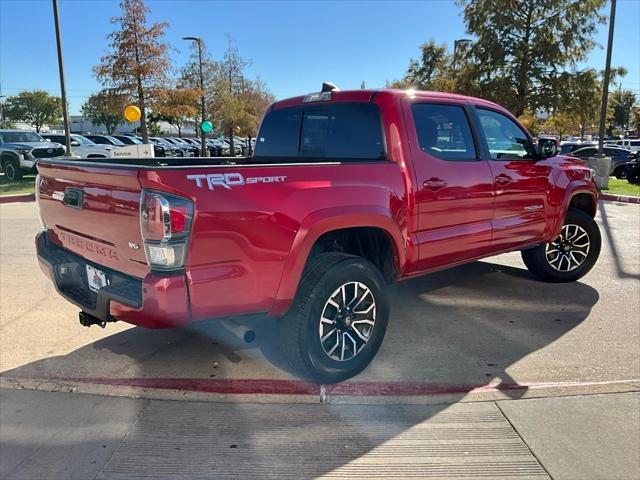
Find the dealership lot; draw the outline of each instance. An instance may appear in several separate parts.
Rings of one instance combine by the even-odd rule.
[[[640,378],[639,314],[640,302],[640,206],[601,201],[598,216],[603,236],[603,252],[594,270],[580,282],[569,284],[546,284],[531,280],[516,252],[394,285],[390,327],[378,357],[367,370],[339,389],[328,387],[329,402],[357,396],[373,401],[398,395],[404,398],[445,394],[461,398],[475,387],[474,395],[496,394],[490,387],[504,388],[501,397],[534,395],[549,390],[625,391]],[[245,400],[256,399],[254,395],[295,393],[294,401],[317,401],[316,388],[295,382],[281,356],[274,321],[263,317],[208,322],[183,330],[148,330],[121,323],[109,324],[106,329],[81,327],[77,320],[77,308],[59,297],[37,266],[32,240],[39,227],[34,203],[2,205],[1,295],[3,304],[0,343],[0,366],[4,384],[11,381],[27,387],[38,385],[41,389],[165,397],[213,398],[217,395],[242,394]],[[531,386],[510,391],[511,385]]]

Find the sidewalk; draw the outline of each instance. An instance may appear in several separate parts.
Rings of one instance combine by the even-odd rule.
[[[640,477],[640,393],[631,393],[435,405],[260,404],[151,400],[26,390],[1,389],[0,394],[0,478],[99,479],[175,478],[472,478],[635,479]]]

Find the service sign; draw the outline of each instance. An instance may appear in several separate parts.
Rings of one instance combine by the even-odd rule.
[[[152,145],[148,144],[138,144],[136,145],[129,145],[115,148],[111,152],[112,158],[154,158],[154,150]]]

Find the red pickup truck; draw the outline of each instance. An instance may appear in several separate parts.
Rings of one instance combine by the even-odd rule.
[[[151,328],[182,327],[199,320],[259,313],[278,318],[284,352],[303,375],[322,382],[336,382],[358,373],[372,360],[382,341],[389,316],[388,286],[393,282],[505,252],[519,250],[529,271],[542,281],[567,282],[582,278],[595,264],[602,244],[595,217],[597,196],[590,170],[578,159],[558,155],[554,140],[542,139],[537,143],[508,111],[489,101],[444,93],[391,90],[338,91],[325,84],[322,92],[275,102],[264,115],[252,158],[143,159],[133,161],[41,160],[38,164],[37,198],[43,229],[36,240],[39,263],[62,296],[80,307],[83,326],[119,320]]]

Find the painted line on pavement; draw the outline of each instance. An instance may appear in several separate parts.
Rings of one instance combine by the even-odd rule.
[[[623,195],[604,194],[600,194],[599,197],[600,200],[610,201],[621,202],[625,203],[640,204],[640,197]]]
[[[25,202],[30,202],[35,201],[35,193],[28,193],[30,194],[8,195],[0,195],[0,204],[10,203]]]
[[[339,384],[322,386],[314,383],[296,380],[256,379],[218,379],[196,378],[118,378],[96,377],[74,377],[32,378],[0,376],[7,380],[37,380],[47,382],[62,382],[157,389],[224,394],[320,395],[322,387],[326,395],[337,396],[421,396],[474,393],[479,392],[494,392],[537,389],[589,387],[623,384],[636,385],[640,379],[593,382],[551,382],[529,383],[500,383],[480,385],[454,385],[413,382],[346,382]]]

